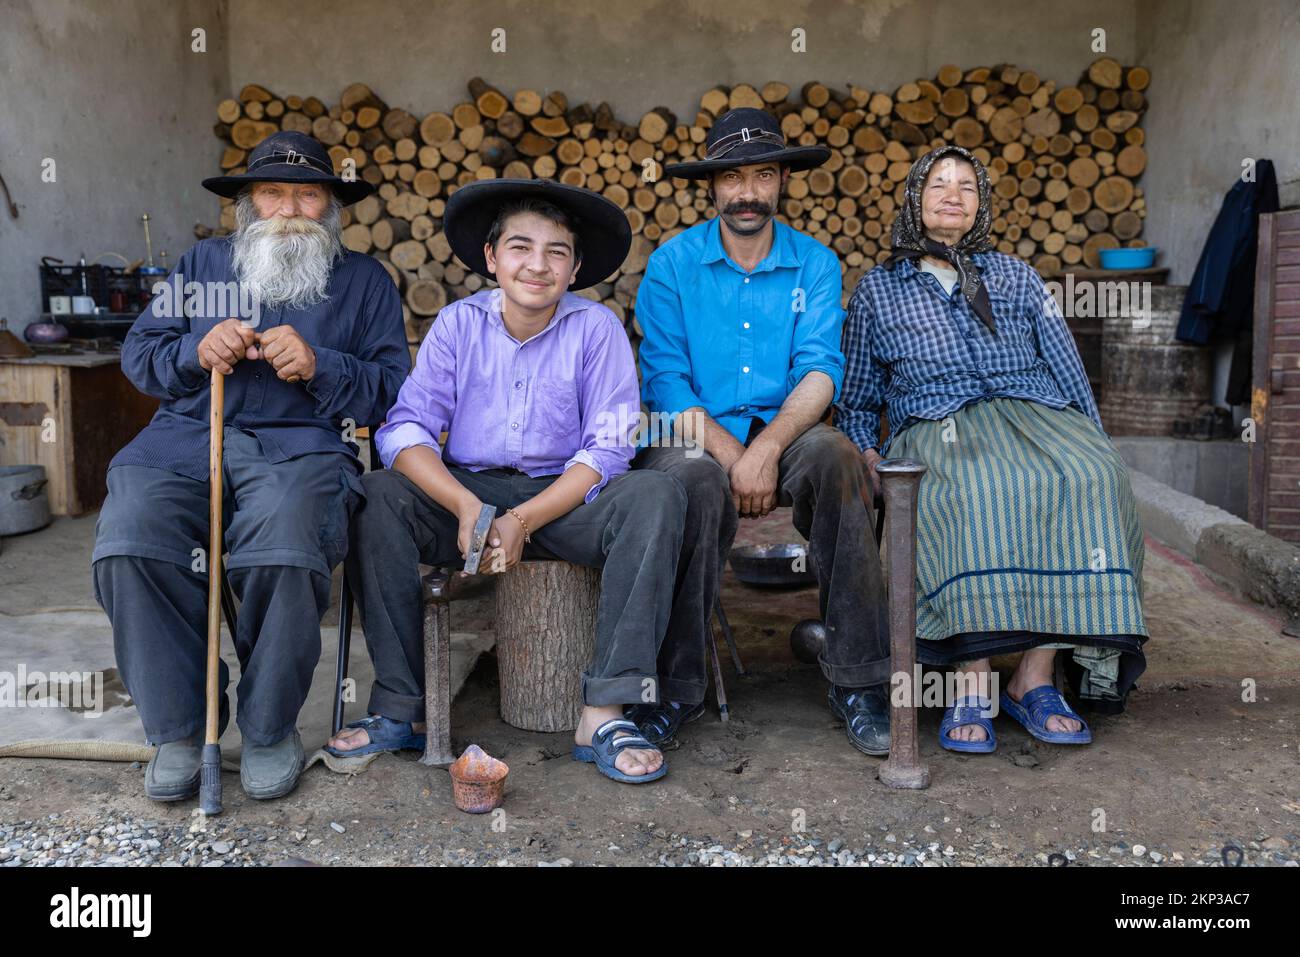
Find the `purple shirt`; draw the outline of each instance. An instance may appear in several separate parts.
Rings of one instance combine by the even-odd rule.
[[[442,456],[446,464],[477,470],[512,467],[533,477],[559,474],[578,462],[587,465],[601,475],[584,499],[590,503],[609,480],[628,470],[635,448],[628,435],[638,428],[640,416],[639,389],[631,347],[621,323],[607,307],[571,293],[564,294],[549,325],[522,344],[507,332],[500,311],[500,289],[483,290],[442,308],[420,347],[413,367],[375,440],[384,466],[389,468],[402,450],[417,445],[429,446]],[[438,436],[448,431],[446,448],[439,447]]]

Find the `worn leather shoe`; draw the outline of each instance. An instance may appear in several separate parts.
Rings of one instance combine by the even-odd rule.
[[[200,771],[203,734],[197,733],[189,737],[165,743],[159,746],[147,766],[145,776],[145,794],[151,801],[170,802],[184,800],[197,795],[200,787]]]
[[[240,778],[243,789],[249,797],[260,800],[274,799],[287,795],[295,788],[304,765],[304,751],[300,736],[296,729],[280,741],[270,746],[256,746],[245,742],[241,756]]]
[[[888,756],[890,744],[890,708],[886,686],[853,689],[832,685],[828,693],[828,704],[833,714],[845,723],[846,733],[851,744],[864,753],[874,756]]]

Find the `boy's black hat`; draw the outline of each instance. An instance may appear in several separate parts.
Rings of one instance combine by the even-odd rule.
[[[631,229],[625,214],[617,205],[594,191],[543,179],[490,179],[473,182],[456,190],[447,201],[443,223],[445,234],[454,253],[467,267],[485,278],[496,279],[488,270],[484,250],[487,235],[502,206],[525,199],[542,200],[563,209],[574,221],[583,258],[571,290],[587,288],[603,281],[617,270],[626,258],[631,242]]]

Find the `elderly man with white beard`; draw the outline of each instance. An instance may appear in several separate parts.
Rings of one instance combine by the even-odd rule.
[[[370,184],[338,178],[325,148],[305,134],[275,133],[252,151],[245,173],[206,179],[204,188],[236,200],[237,228],[233,235],[200,241],[181,257],[172,276],[133,325],[122,348],[122,370],[138,389],[162,401],[155,418],[111,461],[92,561],[96,597],[111,618],[118,669],[140,715],[148,742],[159,747],[145,774],[145,795],[159,801],[183,800],[198,793],[203,728],[208,564],[208,510],[209,383],[212,368],[224,374],[224,523],[228,578],[241,606],[234,642],[240,666],[237,720],[243,739],[240,780],[249,796],[265,800],[290,793],[303,767],[303,747],[295,725],[320,654],[319,623],[329,603],[331,572],[345,555],[350,517],[363,495],[351,429],[379,422],[393,403],[410,366],[399,295],[377,260],[344,249],[340,237],[340,209],[370,193]],[[228,722],[227,668],[221,664],[221,728]]]

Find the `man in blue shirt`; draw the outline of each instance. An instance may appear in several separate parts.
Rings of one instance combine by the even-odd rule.
[[[329,603],[331,571],[347,550],[349,515],[362,495],[352,438],[355,428],[379,422],[393,402],[410,366],[399,297],[385,270],[372,258],[343,250],[340,238],[340,210],[370,193],[369,184],[338,178],[325,148],[307,135],[277,132],[253,150],[245,173],[204,180],[208,190],[236,199],[237,232],[202,241],[182,255],[172,275],[133,325],[122,348],[122,370],[139,390],[162,401],[154,419],[111,461],[92,560],[96,596],[112,620],[118,668],[139,712],[149,742],[160,746],[145,775],[145,795],[160,801],[184,800],[198,792],[203,725],[208,571],[222,556],[206,554],[209,539],[208,420],[211,369],[224,373],[224,490],[228,578],[241,603],[234,643],[240,664],[237,720],[242,734],[241,781],[250,797],[271,799],[292,791],[303,766],[303,746],[294,726],[320,655],[319,623]],[[222,728],[228,718],[225,663],[220,673]]]
[[[651,255],[635,306],[644,337],[640,350],[644,400],[652,417],[651,444],[639,454],[633,466],[668,471],[686,487],[689,503],[672,616],[660,656],[661,704],[637,706],[630,714],[652,742],[670,741],[682,723],[703,713],[711,616],[718,597],[721,574],[741,517],[760,517],[779,505],[794,505],[793,524],[809,541],[809,558],[818,578],[826,641],[819,663],[831,685],[828,701],[855,747],[869,754],[886,755],[889,747],[887,613],[879,559],[873,542],[870,491],[857,450],[844,435],[821,421],[839,393],[843,378],[841,274],[836,256],[825,246],[773,219],[789,173],[819,166],[830,157],[826,147],[787,147],[776,119],[763,110],[742,108],[721,116],[709,132],[704,160],[667,167],[665,175],[708,179],[718,216],[673,238]],[[671,437],[656,427],[665,418],[671,419]]]

